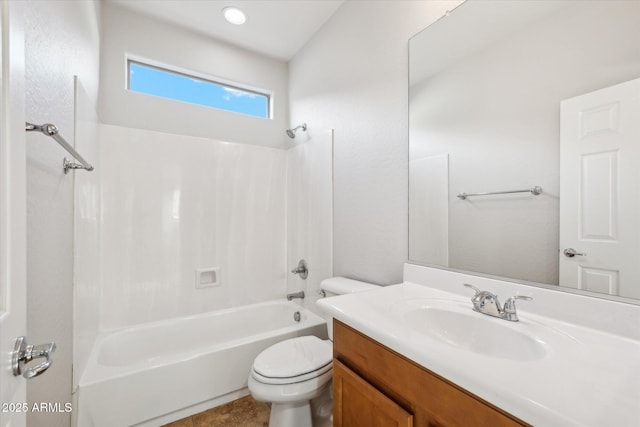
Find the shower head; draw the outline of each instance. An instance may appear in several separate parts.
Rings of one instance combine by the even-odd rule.
[[[286,131],[285,131],[288,136],[293,139],[295,136],[296,131],[300,128],[304,131],[306,131],[307,127],[306,123],[303,123],[303,124],[291,129],[286,129]]]

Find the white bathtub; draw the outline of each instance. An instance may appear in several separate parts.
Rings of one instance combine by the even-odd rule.
[[[136,425],[156,426],[226,402],[247,394],[247,380],[254,358],[267,347],[286,338],[305,335],[315,335],[326,339],[326,323],[322,318],[292,302],[278,300],[193,316],[146,324],[102,334],[96,341],[86,368],[79,382],[77,406],[77,427],[120,427]],[[294,312],[300,312],[300,322],[294,320]]]

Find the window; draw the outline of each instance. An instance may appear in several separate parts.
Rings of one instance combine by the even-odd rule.
[[[131,60],[128,60],[128,90],[215,108],[262,118],[270,118],[270,94],[256,91],[206,79],[187,74],[158,67]]]

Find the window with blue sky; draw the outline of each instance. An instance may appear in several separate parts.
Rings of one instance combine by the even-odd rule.
[[[133,91],[200,105],[263,118],[270,118],[269,104],[270,99],[269,95],[177,72],[172,71],[130,60],[128,64],[128,88]]]

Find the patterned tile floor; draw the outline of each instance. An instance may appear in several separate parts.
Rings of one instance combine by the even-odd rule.
[[[162,427],[267,427],[270,414],[270,404],[256,401],[250,396],[245,397],[223,405],[168,424]]]

